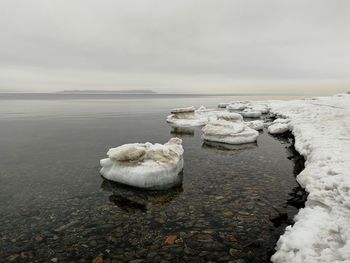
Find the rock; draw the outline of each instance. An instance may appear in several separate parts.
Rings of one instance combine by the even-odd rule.
[[[225,239],[232,242],[236,242],[237,241],[236,237],[232,234],[230,234],[226,236]]]
[[[256,221],[257,219],[257,217],[255,216],[241,216],[241,218],[242,218],[244,222],[248,223],[252,223]]]
[[[38,242],[42,242],[44,238],[41,234],[39,234],[35,236],[35,240]]]
[[[19,256],[19,254],[14,254],[12,255],[7,258],[9,261],[9,262],[13,262],[16,261],[16,260]]]
[[[224,217],[231,217],[235,214],[234,213],[230,211],[226,211],[222,214],[224,214]]]
[[[282,223],[287,221],[288,219],[288,215],[287,213],[283,213],[277,212],[279,213],[276,213],[272,215],[270,215],[269,219],[274,225],[276,227],[280,226]]]
[[[211,242],[212,240],[212,236],[208,234],[199,234],[197,237],[198,241],[207,242]]]
[[[170,245],[174,244],[175,240],[177,239],[177,235],[170,235],[165,239],[165,243],[166,245]]]
[[[232,248],[230,248],[229,253],[230,255],[234,257],[235,256],[239,254],[241,252],[239,250]]]
[[[53,258],[52,257],[51,262],[57,263],[55,262],[58,262],[58,258]]]
[[[92,261],[92,263],[103,263],[103,260],[102,256],[99,256],[95,257]]]

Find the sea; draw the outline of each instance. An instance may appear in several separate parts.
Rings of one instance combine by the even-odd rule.
[[[0,262],[91,262],[98,263],[134,262],[269,262],[279,236],[283,233],[287,225],[293,224],[293,217],[301,206],[305,194],[294,178],[303,168],[304,159],[294,150],[292,135],[272,136],[265,130],[260,133],[257,143],[231,147],[226,145],[206,144],[201,140],[201,127],[186,129],[173,128],[164,121],[172,108],[189,106],[215,108],[218,103],[242,100],[298,99],[302,96],[284,95],[245,95],[131,94],[88,94],[2,93],[0,100]],[[100,174],[100,159],[105,158],[108,149],[127,143],[140,142],[164,143],[174,136],[183,139],[184,157],[183,185],[167,191],[143,191],[105,180]]]

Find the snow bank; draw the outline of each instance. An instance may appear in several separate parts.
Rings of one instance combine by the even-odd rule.
[[[182,140],[178,138],[171,138],[168,142],[163,145],[162,144],[140,143],[127,144],[114,148],[112,148],[107,152],[108,158],[100,160],[102,168],[100,172],[106,179],[139,188],[160,190],[169,188],[179,184],[182,182],[182,177],[181,172],[183,168],[183,153]]]
[[[343,94],[330,97],[320,97],[315,99],[284,102],[270,102],[271,112],[278,116],[290,119],[290,127],[295,137],[295,149],[306,158],[305,168],[297,177],[298,182],[304,187],[309,194],[305,209],[301,209],[295,218],[295,225],[287,227],[285,232],[280,238],[276,246],[277,252],[272,256],[272,261],[276,263],[295,262],[304,262],[308,263],[319,262],[350,262],[350,94]]]
[[[231,144],[241,144],[255,142],[259,134],[257,131],[250,128],[241,121],[234,122],[221,119],[217,120],[211,120],[202,130],[203,132],[202,139],[206,141],[210,141]]]

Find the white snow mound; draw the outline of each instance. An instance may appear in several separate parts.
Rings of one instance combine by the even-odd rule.
[[[262,112],[260,111],[255,111],[250,109],[246,109],[243,111],[239,112],[243,117],[248,118],[260,118],[262,114]]]
[[[204,107],[202,106],[197,110],[193,107],[180,108],[174,109],[170,112],[173,113],[167,117],[166,120],[171,126],[176,127],[190,127],[201,126],[205,125],[208,121],[208,116],[207,112],[208,110]]]
[[[252,121],[249,121],[245,122],[246,125],[252,129],[257,130],[263,130],[264,126],[264,122],[261,120],[256,120]]]
[[[257,131],[250,128],[241,121],[234,122],[221,119],[217,120],[211,120],[202,130],[203,132],[202,139],[206,141],[218,142],[222,143],[233,144],[241,144],[255,142],[259,134]]]
[[[243,119],[242,115],[238,114],[238,113],[223,111],[219,112],[217,112],[216,115],[217,119],[221,119],[229,121],[242,121]]]
[[[342,94],[331,97],[319,97],[315,100],[281,101],[270,102],[271,112],[279,116],[290,119],[290,128],[295,137],[295,146],[297,151],[305,157],[306,161],[304,170],[297,176],[297,180],[309,193],[305,208],[301,209],[295,218],[295,224],[288,227],[277,243],[276,252],[272,257],[272,261],[276,263],[295,262],[315,263],[336,262],[350,262],[350,95]]]
[[[268,132],[271,134],[281,134],[287,132],[289,129],[289,124],[285,123],[274,123],[268,127]]]
[[[139,143],[127,144],[111,149],[107,152],[108,158],[102,159],[100,162],[102,168],[100,172],[106,179],[131,186],[145,189],[160,190],[167,189],[183,182],[181,172],[183,168],[183,153],[182,140],[178,138],[171,138],[166,144]]]

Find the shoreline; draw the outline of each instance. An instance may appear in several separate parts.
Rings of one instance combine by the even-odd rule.
[[[295,139],[295,148],[306,159],[305,168],[296,178],[298,182],[309,194],[304,208],[299,210],[295,218],[295,225],[287,227],[284,234],[280,237],[276,247],[277,251],[270,259],[274,262],[343,262],[350,259],[350,212],[350,179],[348,175],[350,167],[350,121],[349,117],[350,111],[350,94],[339,94],[329,97],[321,97],[305,100],[295,100],[283,102],[273,101],[268,102],[272,113],[278,116],[291,119],[291,129]]]

